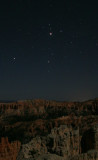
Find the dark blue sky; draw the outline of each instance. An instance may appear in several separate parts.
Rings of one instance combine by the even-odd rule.
[[[17,2],[13,1],[7,1],[0,2],[0,99],[4,100],[40,98],[48,99],[63,100],[84,100],[93,98],[98,97],[98,4],[96,1],[88,4],[86,4],[80,1],[76,2],[72,2],[68,0],[44,0],[40,1],[40,0],[35,1],[29,0],[17,0]]]

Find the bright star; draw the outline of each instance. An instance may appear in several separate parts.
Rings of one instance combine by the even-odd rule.
[[[51,36],[54,34],[51,32],[48,34]]]

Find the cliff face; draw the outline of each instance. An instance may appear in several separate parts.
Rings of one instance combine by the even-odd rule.
[[[9,159],[15,160],[15,157],[17,157],[17,160],[21,160],[25,159],[29,160],[38,159],[47,159],[51,158],[58,159],[73,159],[82,160],[85,155],[85,160],[88,159],[93,160],[89,158],[98,159],[97,153],[98,147],[98,99],[84,102],[61,102],[41,100],[21,101],[10,103],[0,103],[0,137],[2,138],[0,146],[1,146],[0,155],[0,160],[10,160],[6,157],[12,157]],[[9,137],[7,139],[1,137]],[[92,152],[88,152],[92,150]],[[10,156],[13,155],[13,157]]]
[[[98,159],[98,141],[97,136],[98,138],[98,132],[96,133],[95,131],[96,136],[91,138],[90,140],[89,138],[87,143],[85,143],[86,138],[84,141],[86,150],[85,148],[84,153],[81,152],[82,148],[83,149],[81,145],[81,137],[79,133],[79,128],[77,128],[73,129],[73,128],[67,125],[61,125],[61,126],[57,128],[53,128],[51,131],[51,133],[46,136],[40,137],[37,136],[30,141],[29,143],[22,145],[22,148],[19,155],[18,154],[18,159],[28,159],[32,158],[37,159],[42,157],[42,155],[45,156],[44,154],[48,155],[48,156],[53,154],[55,158],[55,156],[57,156],[65,159],[72,160],[80,159],[81,160],[85,158],[86,158],[85,160],[89,158],[91,160]],[[86,136],[92,136],[92,132]],[[49,160],[49,157],[48,158]]]
[[[17,141],[9,143],[8,138],[1,138],[0,149],[0,160],[16,160],[18,153],[20,149],[21,144],[19,143],[21,142]]]
[[[97,109],[98,104],[98,100],[97,99],[93,101],[81,102],[58,102],[54,101],[38,100],[26,101],[22,101],[11,103],[0,103],[0,117],[4,116],[2,115],[9,116],[14,115],[19,116],[32,115],[36,117],[37,118],[41,117],[41,119],[44,118],[54,118],[63,116],[68,115],[72,113],[74,113],[74,115],[84,115],[82,116],[91,115],[97,115],[98,113],[98,107]]]

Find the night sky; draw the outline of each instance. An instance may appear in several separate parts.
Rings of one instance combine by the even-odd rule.
[[[3,0],[3,2],[0,1],[0,99],[3,100],[31,99],[39,98],[52,100],[56,100],[81,101],[98,97],[98,5],[97,1],[91,1],[83,3],[83,1],[78,1],[62,0],[19,0],[7,1]]]

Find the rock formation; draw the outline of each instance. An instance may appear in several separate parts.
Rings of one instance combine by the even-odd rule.
[[[1,139],[0,148],[0,160],[16,160],[16,156],[18,160],[42,160],[40,159],[47,160],[76,160],[98,160],[98,99],[93,99],[95,100],[91,100],[84,102],[61,102],[42,100],[34,100],[20,101],[8,103],[0,103],[0,135]]]
[[[21,145],[19,141],[17,141],[9,143],[7,136],[6,138],[1,137],[3,138],[1,138],[0,149],[0,160],[16,160],[17,156],[19,152],[20,148]]]

